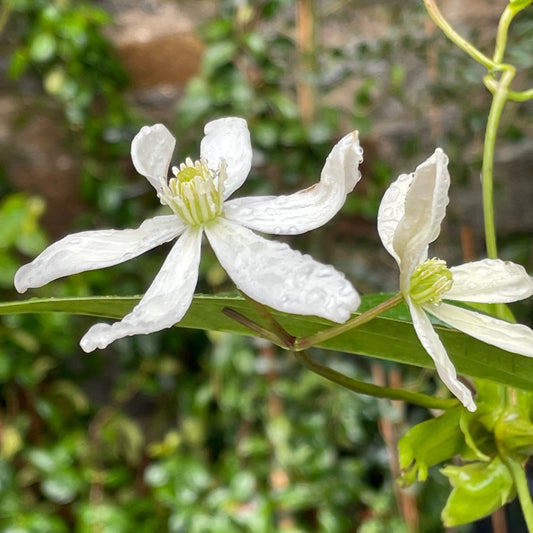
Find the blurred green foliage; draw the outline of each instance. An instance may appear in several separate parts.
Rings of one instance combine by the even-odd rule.
[[[341,533],[360,526],[362,532],[406,533],[405,527],[397,514],[385,450],[377,432],[378,403],[326,385],[321,379],[300,369],[294,360],[248,340],[224,335],[208,339],[199,332],[168,332],[117,342],[112,349],[88,357],[81,355],[77,342],[90,320],[57,314],[2,317],[0,328],[0,530],[12,533],[111,532],[199,532],[316,531]],[[73,150],[82,157],[81,193],[89,208],[77,226],[133,225],[152,211],[155,203],[126,180],[123,169],[129,141],[138,125],[135,111],[122,98],[127,79],[101,29],[111,20],[103,11],[88,3],[9,0],[9,32],[14,48],[8,70],[13,80],[40,79],[44,93],[64,109],[65,128],[70,130]],[[205,115],[240,114],[249,117],[258,148],[272,176],[270,187],[299,186],[300,179],[314,182],[338,132],[338,112],[324,107],[311,128],[303,127],[292,89],[280,88],[280,82],[289,72],[295,43],[279,35],[269,42],[224,5],[218,18],[206,26],[207,51],[201,73],[213,80],[194,80],[179,111],[179,123],[196,153]],[[12,274],[21,263],[36,255],[48,242],[37,221],[45,208],[42,201],[19,194],[8,194],[0,206],[1,287],[6,298],[11,297]],[[35,291],[34,295],[134,294],[146,289],[160,261],[157,254],[106,271],[86,273]],[[201,287],[223,288],[223,277],[210,258],[202,265]],[[254,71],[261,77],[253,85],[231,66],[238,56],[254,60]],[[283,14],[288,2],[264,2],[262,14],[273,20]],[[358,372],[356,365],[344,362],[347,371]]]
[[[202,335],[169,334],[118,343],[117,355],[122,366],[107,360],[110,355],[80,359],[74,348],[76,334],[70,319],[62,315],[6,316],[2,321],[0,389],[2,393],[0,456],[0,526],[4,531],[47,532],[78,531],[151,532],[158,528],[178,532],[274,531],[282,521],[292,524],[283,531],[351,532],[354,521],[367,524],[367,531],[405,531],[392,509],[391,487],[386,475],[386,459],[376,432],[377,401],[358,397],[339,388],[326,386],[318,377],[301,370],[287,354],[276,354],[270,345],[227,335],[215,335],[211,351]],[[0,226],[4,252],[37,251],[46,243],[38,227],[36,201],[15,195],[6,197],[0,207]],[[113,379],[108,398],[97,401],[100,380]],[[117,366],[110,376],[110,366]]]
[[[317,45],[301,59],[302,54],[284,21],[293,19],[294,2],[284,0],[266,0],[241,4],[226,0],[218,3],[218,15],[200,29],[207,47],[198,74],[189,83],[185,94],[178,105],[177,124],[181,139],[187,139],[191,132],[197,132],[206,120],[215,116],[239,115],[247,118],[254,145],[256,165],[270,180],[247,185],[262,193],[270,193],[283,187],[292,189],[314,183],[326,157],[342,131],[353,129],[368,131],[367,125],[360,115],[350,109],[341,109],[325,102],[327,80],[320,67],[322,63],[331,63],[339,50]],[[385,181],[390,177],[389,168],[381,161],[373,165],[373,179],[368,182],[366,191],[348,200],[345,210],[373,217],[377,214],[378,198],[385,188]],[[310,95],[304,103],[298,102],[298,93],[303,87]],[[367,87],[363,87],[357,93],[362,99]]]
[[[67,118],[73,125],[84,126],[90,121],[90,114],[96,105],[106,106],[106,118],[109,126],[115,121],[120,123],[123,104],[120,90],[126,87],[127,78],[117,59],[112,47],[102,33],[102,27],[110,22],[110,17],[106,12],[88,3],[40,0],[6,0],[3,8],[11,11],[12,31],[16,31],[21,44],[12,55],[8,73],[12,78],[17,79],[26,71],[30,69],[38,74],[43,80],[43,86],[47,93],[55,97],[62,103]]]

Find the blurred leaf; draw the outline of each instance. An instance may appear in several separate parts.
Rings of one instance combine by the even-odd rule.
[[[219,41],[216,46],[208,48],[204,54],[202,62],[202,70],[205,75],[208,75],[213,73],[221,66],[231,61],[237,49],[235,43],[229,41]]]
[[[144,443],[144,436],[137,422],[121,413],[116,413],[106,421],[102,429],[102,436],[107,446],[109,452],[116,457],[123,457],[129,464],[137,464],[141,456]]]
[[[253,125],[253,137],[255,142],[262,146],[266,148],[271,148],[276,145],[279,141],[279,124],[275,121],[263,120]]]
[[[78,520],[76,533],[93,533],[97,531],[117,533],[130,533],[136,526],[130,519],[127,511],[123,506],[115,505],[111,503],[99,503],[85,502],[77,508],[78,514]]]
[[[62,406],[66,404],[72,406],[77,413],[86,413],[89,408],[89,402],[85,394],[76,384],[71,381],[65,380],[57,380],[49,386],[48,391],[49,395],[57,398]]]
[[[47,33],[38,33],[35,38],[31,41],[29,49],[29,55],[31,59],[37,62],[44,62],[51,58],[55,52],[56,46],[56,42],[55,38],[51,35]]]
[[[405,306],[398,307],[363,325],[337,337],[324,342],[321,346],[338,351],[370,356],[413,365],[432,368],[431,360],[419,342],[411,324],[408,320]],[[454,330],[440,326],[435,326],[459,373],[490,380],[528,390],[533,390],[533,359],[510,353]],[[109,318],[122,318],[138,303],[139,297],[108,297],[30,299],[22,302],[9,302],[0,304],[0,314],[50,312],[63,312]],[[180,323],[180,327],[220,331],[251,335],[247,328],[224,315],[221,311],[226,307],[234,309],[261,324],[261,319],[245,300],[239,297],[228,297],[197,295],[185,317]],[[320,318],[291,315],[274,311],[274,315],[292,335],[306,336],[328,328],[332,323]],[[363,311],[386,299],[387,295],[366,295],[359,310]]]
[[[299,112],[297,104],[291,99],[279,92],[277,92],[270,95],[270,100],[279,112],[283,118],[291,120],[297,119],[299,116]]]
[[[4,459],[10,460],[23,446],[22,437],[19,430],[14,426],[5,424],[2,429],[2,433],[0,441],[0,456]]]
[[[248,33],[243,36],[244,41],[252,53],[257,56],[261,56],[264,55],[267,46],[267,42],[264,36],[263,36],[258,33]]]
[[[46,473],[50,473],[57,469],[61,462],[57,456],[53,451],[41,449],[35,449],[29,450],[27,456],[30,463],[37,468]]]
[[[18,48],[14,53],[11,59],[8,72],[9,76],[13,79],[18,79],[25,71],[29,64],[29,59],[27,51],[24,49]]]
[[[232,19],[227,18],[215,18],[206,24],[203,29],[203,34],[207,40],[212,41],[219,41],[230,36],[233,29]]]
[[[48,477],[41,482],[41,490],[46,497],[55,502],[61,504],[65,504],[71,502],[84,484],[79,476],[73,469],[64,469],[55,471]]]
[[[0,249],[0,286],[7,288],[12,288],[14,275],[16,271],[20,265],[20,263],[14,259],[10,254],[4,253]]]
[[[62,94],[62,88],[66,78],[66,74],[64,68],[60,67],[56,67],[47,73],[44,79],[44,87],[47,92],[51,94],[56,96]]]
[[[177,431],[170,431],[165,437],[163,441],[159,442],[154,442],[149,444],[147,452],[151,457],[159,457],[166,456],[174,454],[180,445],[182,439]],[[157,477],[157,473],[153,474]]]
[[[203,79],[199,78],[194,78],[187,84],[187,91],[180,101],[180,105],[178,110],[181,126],[184,128],[188,127],[201,118],[209,109],[211,105],[211,98],[209,92],[209,88]]]

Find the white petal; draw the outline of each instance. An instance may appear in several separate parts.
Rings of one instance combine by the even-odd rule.
[[[167,178],[168,169],[175,146],[175,139],[165,126],[161,124],[156,124],[152,126],[144,126],[134,138],[131,145],[131,154],[133,163],[136,169],[141,175],[145,176],[154,188],[159,191],[161,187],[160,181],[162,177]]]
[[[456,300],[468,302],[489,303],[508,303],[521,300],[533,295],[533,280],[521,265],[498,259],[485,259],[480,261],[472,262],[451,268],[453,283],[451,290],[445,293],[444,298],[450,300]]]
[[[400,285],[403,289],[408,287],[408,281],[415,268],[427,258],[428,245],[436,239],[440,231],[440,225],[445,215],[446,207],[448,203],[448,191],[450,180],[447,168],[448,158],[441,149],[436,149],[433,155],[416,168],[410,188],[405,197],[404,215],[398,224],[393,239],[393,247],[401,262],[401,276]]]
[[[476,407],[470,391],[467,387],[458,380],[455,368],[446,351],[439,337],[433,328],[429,319],[422,308],[412,303],[409,298],[407,300],[409,307],[415,330],[420,341],[433,360],[439,376],[449,389],[463,404],[470,411],[475,411]]]
[[[389,187],[386,191],[382,199],[378,212],[377,222],[378,232],[385,248],[396,260],[399,265],[400,259],[393,247],[393,240],[397,227],[405,212],[405,199],[414,178],[414,173],[409,174],[401,174]]]
[[[224,184],[224,198],[228,198],[235,190],[239,188],[246,179],[251,169],[252,155],[251,142],[246,120],[234,117],[228,117],[212,121],[206,124],[204,128],[205,137],[201,141],[200,151],[201,157],[207,160],[209,168],[215,172],[218,168],[222,159],[226,164],[227,179]]]
[[[287,244],[273,241],[268,241],[245,228],[221,217],[212,224],[206,227],[205,231],[219,261],[240,290],[252,298],[277,310],[295,314],[320,316],[336,322],[345,322],[360,303],[360,297],[343,275],[331,266],[324,265],[301,253],[291,249]]]
[[[85,352],[90,352],[97,348],[103,349],[116,339],[139,334],[149,334],[172,326],[182,318],[190,306],[197,281],[201,247],[201,229],[189,227],[174,245],[153,282],[141,300],[133,310],[120,321],[112,324],[101,323],[93,325],[80,341],[80,345]]]
[[[331,219],[342,208],[348,193],[352,191],[361,176],[358,168],[363,158],[363,153],[359,143],[358,133],[354,131],[341,139],[332,150],[324,165],[319,183],[291,195],[275,196],[249,197],[232,200],[225,204],[225,217],[252,229],[267,233],[282,234],[299,234],[320,227]]]
[[[493,317],[445,303],[435,306],[425,306],[426,310],[447,324],[475,338],[508,351],[529,357],[533,357],[533,330],[521,324],[513,324]]]
[[[55,279],[85,271],[102,268],[122,263],[178,236],[184,229],[184,224],[174,215],[154,217],[145,221],[136,229],[87,231],[69,235],[45,249],[41,254],[30,263],[23,266],[16,272],[14,283],[18,292],[23,293],[29,288],[39,287]]]

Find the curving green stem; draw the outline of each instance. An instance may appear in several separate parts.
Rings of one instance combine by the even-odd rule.
[[[503,108],[508,97],[508,89],[515,75],[515,69],[510,65],[506,65],[504,70],[495,90],[489,113],[484,142],[482,172],[483,206],[484,215],[485,235],[487,254],[489,258],[497,258],[497,249],[495,223],[494,217],[493,186],[494,157],[498,126],[502,114]]]
[[[507,99],[517,102],[524,102],[533,99],[533,88],[532,89],[521,91],[507,90]],[[486,75],[483,80],[486,87],[490,92],[494,95],[499,85],[499,82],[489,75]]]
[[[420,393],[409,391],[402,389],[396,389],[372,384],[356,380],[349,377],[328,367],[322,365],[315,361],[304,349],[300,351],[293,351],[294,356],[303,366],[317,374],[331,381],[357,393],[395,400],[400,400],[425,407],[429,409],[439,409],[446,410],[460,405],[458,400],[452,399],[440,399]]]
[[[499,21],[494,54],[493,57],[493,61],[498,64],[502,64],[507,43],[507,38],[510,25],[514,17],[521,11],[531,4],[533,0],[516,0],[509,3],[502,14]]]
[[[291,350],[295,357],[303,366],[317,374],[333,382],[357,393],[395,400],[400,400],[431,409],[439,409],[446,410],[461,404],[455,399],[441,399],[420,393],[376,385],[356,380],[321,364],[315,361],[301,346],[295,350],[294,345],[299,341],[313,339],[315,335],[304,339],[296,339],[287,332],[272,316],[267,308],[258,302],[250,299],[262,316],[275,331],[268,330],[237,311],[229,308],[224,308],[223,313],[242,324],[262,337],[284,349]],[[384,311],[384,307],[389,308],[403,300],[397,295],[385,302],[349,321],[351,330],[355,321],[359,321],[358,326]],[[335,327],[318,334],[327,334],[332,330],[339,329]],[[376,308],[380,308],[381,312],[375,312]],[[336,331],[331,337],[340,333]]]
[[[533,533],[533,504],[529,490],[525,469],[520,462],[504,454],[502,459],[511,473],[517,492],[518,497],[529,533]]]
[[[294,345],[295,337],[289,334],[283,327],[274,317],[265,305],[253,299],[241,291],[241,293],[247,301],[249,301],[252,305],[259,313],[261,317],[265,320],[270,330],[265,330],[270,332],[279,342],[274,341],[275,344],[285,349],[289,349]]]
[[[500,65],[492,60],[480,51],[468,41],[455,31],[445,19],[436,4],[435,0],[424,0],[424,3],[429,15],[434,22],[453,43],[455,44],[478,62],[482,64],[491,70],[500,70]]]
[[[234,309],[226,307],[222,309],[222,313],[254,332],[260,337],[267,340],[284,349],[290,349],[292,342],[288,344],[277,334],[261,326],[249,318]]]
[[[508,4],[501,16],[499,21],[494,54],[493,57],[493,61],[498,64],[502,63],[506,46],[509,27],[512,20],[518,11],[509,4]]]

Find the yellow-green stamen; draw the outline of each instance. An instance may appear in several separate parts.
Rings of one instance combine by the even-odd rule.
[[[175,176],[168,181],[162,179],[162,186],[159,196],[162,203],[168,205],[185,222],[191,225],[202,225],[218,217],[223,212],[223,183],[226,177],[225,166],[221,163],[217,172],[213,173],[208,167],[205,160],[193,161],[188,157],[179,167],[173,167],[172,171]]]
[[[451,289],[453,282],[452,273],[447,267],[445,261],[435,258],[427,260],[416,268],[411,276],[409,294],[413,302],[419,305],[427,303],[437,304],[441,302],[442,295]]]

